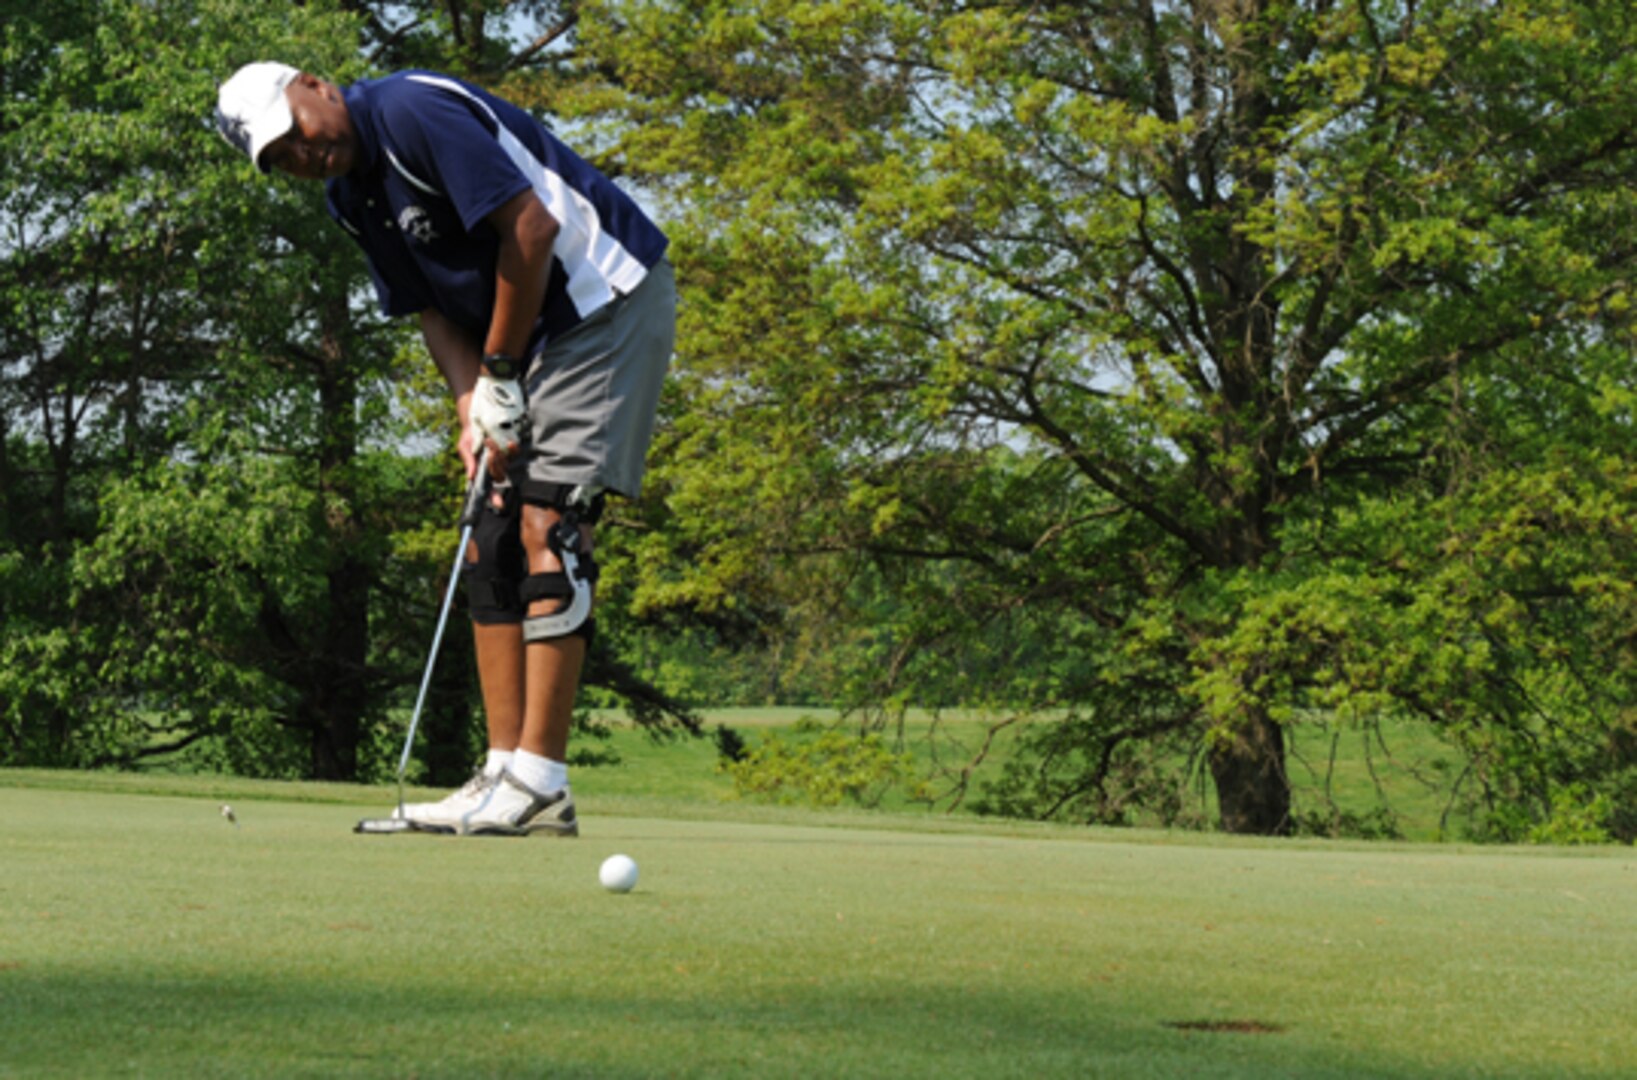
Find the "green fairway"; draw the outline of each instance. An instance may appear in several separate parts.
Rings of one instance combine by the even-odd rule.
[[[1236,841],[1222,838],[701,805],[691,818],[642,795],[599,794],[593,772],[580,793],[585,834],[576,841],[353,836],[352,822],[389,804],[387,791],[232,781],[0,772],[0,1075],[765,1076],[1622,1076],[1637,1064],[1637,857],[1628,849],[1565,852]],[[602,892],[595,871],[616,850],[636,858],[643,878],[630,896]],[[240,828],[217,813],[220,797],[233,797]]]

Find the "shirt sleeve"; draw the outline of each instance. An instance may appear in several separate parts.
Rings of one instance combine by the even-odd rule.
[[[501,143],[499,121],[480,99],[458,84],[446,80],[405,78],[380,113],[396,166],[408,171],[452,203],[466,231],[472,232],[489,214],[532,185]]]

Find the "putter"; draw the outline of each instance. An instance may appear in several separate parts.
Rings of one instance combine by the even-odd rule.
[[[469,485],[460,520],[461,531],[459,544],[445,593],[434,637],[424,670],[412,716],[396,771],[398,813],[397,817],[361,819],[354,828],[355,833],[386,834],[409,832],[445,832],[449,830],[419,825],[404,817],[404,780],[408,762],[451,608],[468,544],[487,488],[489,455],[486,447],[480,454],[472,481]]]

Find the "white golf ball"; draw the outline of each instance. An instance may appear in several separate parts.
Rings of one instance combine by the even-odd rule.
[[[621,893],[629,892],[636,884],[638,879],[638,867],[634,860],[624,854],[616,854],[606,859],[601,865],[599,872],[600,883],[608,890]]]

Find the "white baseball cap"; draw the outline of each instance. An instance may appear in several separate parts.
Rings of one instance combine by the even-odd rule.
[[[292,129],[294,122],[285,93],[285,88],[299,76],[299,69],[275,62],[255,62],[243,66],[219,88],[216,118],[218,129],[225,139],[247,155],[264,174],[270,171],[260,160],[260,155],[267,145]]]

